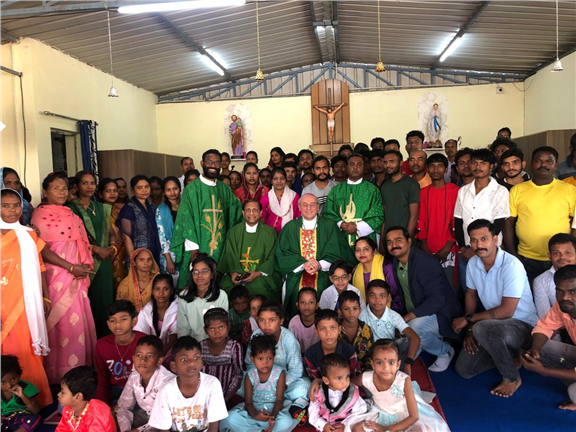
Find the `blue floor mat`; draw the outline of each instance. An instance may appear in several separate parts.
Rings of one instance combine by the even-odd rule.
[[[522,385],[512,398],[506,399],[491,395],[489,391],[501,382],[501,377],[495,368],[470,379],[464,379],[455,372],[453,360],[451,367],[443,373],[430,373],[446,418],[452,432],[507,432],[576,431],[576,412],[559,410],[556,406],[561,402],[568,400],[567,387],[559,380],[552,378],[546,378],[521,368]]]

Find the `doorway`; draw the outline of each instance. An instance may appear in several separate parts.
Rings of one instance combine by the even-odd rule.
[[[79,134],[75,132],[51,129],[52,158],[53,172],[63,172],[68,176],[74,176],[80,169],[82,165],[80,148],[79,147]]]

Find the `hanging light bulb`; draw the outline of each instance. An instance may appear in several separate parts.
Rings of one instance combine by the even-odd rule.
[[[264,81],[264,75],[261,69],[260,60],[260,49],[259,28],[259,22],[258,5],[258,1],[255,1],[256,15],[257,37],[257,53],[258,69],[255,77],[255,81]]]
[[[109,97],[115,98],[119,96],[115,87],[114,86],[113,62],[112,57],[112,52],[111,31],[109,11],[107,8],[107,22],[108,28],[109,50],[110,67],[111,73],[111,87],[108,96]]]
[[[386,70],[381,58],[381,33],[380,12],[380,1],[378,0],[377,4],[378,18],[378,43],[379,59],[376,65],[375,72],[379,73],[384,72]]]
[[[556,0],[556,60],[553,64],[553,66],[551,70],[551,72],[559,72],[563,71],[563,68],[561,62],[559,58],[559,42],[558,29],[559,25],[558,10],[558,0]]]

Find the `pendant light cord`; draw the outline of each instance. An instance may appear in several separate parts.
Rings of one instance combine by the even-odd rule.
[[[259,22],[258,5],[258,1],[255,1],[256,15],[257,35],[257,45],[258,65],[258,69],[260,69],[260,47],[259,28]]]
[[[108,29],[109,49],[109,53],[110,67],[112,79],[112,86],[113,84],[113,80],[114,76],[113,69],[112,48],[111,35],[111,31],[110,20],[109,11],[107,8],[107,19]]]
[[[556,49],[557,61],[559,58],[559,29],[558,31],[559,23],[558,3],[558,0],[556,0]]]
[[[381,28],[380,17],[380,0],[378,0],[377,4],[378,16],[378,42],[379,58],[379,62],[381,62],[381,33],[380,26]]]

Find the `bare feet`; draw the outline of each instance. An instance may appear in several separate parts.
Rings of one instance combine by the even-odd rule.
[[[576,404],[572,403],[571,401],[567,401],[559,404],[558,408],[562,410],[565,410],[576,411]]]
[[[496,388],[492,389],[490,393],[497,396],[505,398],[511,397],[520,386],[522,382],[520,378],[517,381],[511,382],[503,380]]]

